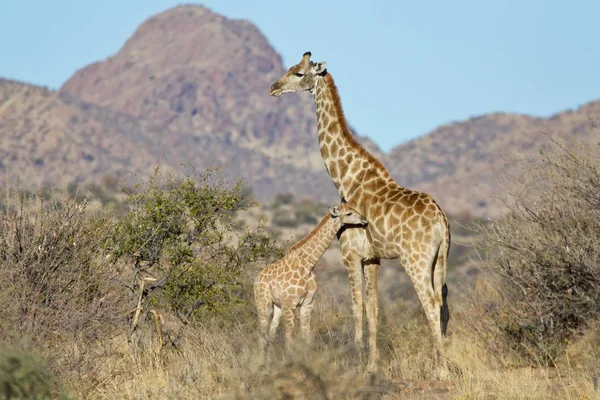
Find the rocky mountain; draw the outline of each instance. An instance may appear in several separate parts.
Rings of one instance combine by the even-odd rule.
[[[174,142],[174,135],[169,135],[146,119],[136,117],[107,108],[85,102],[74,96],[23,83],[0,79],[0,182],[5,183],[5,179],[18,180],[31,187],[40,187],[52,185],[62,187],[74,182],[99,183],[105,178],[118,177],[131,183],[149,175],[159,163],[163,168],[181,170],[178,165],[185,163],[201,168],[221,166],[229,178],[243,177],[250,182],[259,198],[263,199],[272,198],[275,194],[287,192],[292,188],[304,188],[308,194],[314,192],[335,197],[335,191],[325,172],[291,164],[276,157],[270,157],[261,147],[257,150],[225,140],[221,137],[208,135],[191,137],[181,136]],[[183,149],[189,149],[185,156],[180,155]]]
[[[267,89],[285,70],[280,57],[262,33],[251,22],[229,19],[200,6],[179,6],[148,18],[115,55],[80,69],[57,92],[17,82],[0,80],[0,178],[16,176],[29,184],[56,185],[78,181],[98,182],[108,176],[128,177],[145,176],[158,164],[176,167],[181,163],[190,163],[199,168],[221,165],[229,178],[241,177],[253,187],[256,196],[263,201],[285,191],[327,202],[337,201],[337,195],[324,167],[318,150],[314,106],[310,95],[270,97]],[[511,149],[533,155],[544,137],[540,132],[566,132],[591,140],[588,117],[600,117],[600,103],[592,103],[575,111],[564,112],[548,119],[506,114],[492,114],[441,127],[427,135],[394,148],[389,154],[382,153],[375,143],[363,136],[358,139],[388,167],[400,184],[430,192],[449,213],[467,212],[481,216],[501,213],[498,202],[490,201],[482,191],[494,184],[489,174],[490,168],[504,168],[504,150]]]
[[[402,185],[425,191],[435,197],[443,208],[455,213],[467,213],[481,217],[497,216],[505,211],[502,201],[502,193],[497,193],[500,188],[497,184],[497,172],[503,174],[516,172],[521,160],[538,156],[541,148],[551,142],[547,135],[567,144],[571,139],[592,145],[600,144],[600,129],[595,127],[595,121],[600,121],[600,101],[595,101],[572,111],[566,111],[547,118],[536,118],[531,116],[499,113],[490,114],[442,126],[427,135],[395,147],[385,157],[385,162],[394,178]]]
[[[155,159],[151,150],[159,146],[153,142],[141,123],[135,118],[93,105],[84,103],[77,99],[43,88],[0,79],[0,162],[1,178],[10,177],[20,178],[25,184],[39,187],[51,184],[60,184],[91,179],[99,179],[106,174],[123,175],[129,172],[129,165],[152,167],[148,161]],[[139,168],[133,172],[150,172]]]
[[[269,86],[285,72],[281,59],[265,37],[250,21],[232,20],[199,6],[180,6],[150,18],[140,26],[134,34],[114,56],[81,69],[60,88],[61,93],[69,93],[89,102],[149,121],[151,126],[170,138],[170,146],[177,149],[183,159],[195,159],[203,155],[202,149],[192,144],[195,137],[218,136],[224,145],[235,144],[240,147],[264,153],[269,158],[297,167],[322,170],[322,163],[316,145],[314,128],[316,119],[312,100],[309,95],[274,98],[268,95]]]
[[[179,6],[147,19],[114,56],[81,69],[61,87],[60,91],[105,108],[117,111],[143,121],[146,126],[163,136],[164,151],[169,153],[175,162],[192,162],[200,167],[221,163],[231,177],[241,176],[251,184],[260,198],[268,198],[281,191],[311,194],[316,192],[329,199],[335,198],[335,191],[324,170],[315,135],[316,118],[312,99],[309,95],[274,98],[268,95],[268,87],[286,71],[279,56],[264,36],[251,22],[229,19],[200,6]],[[376,144],[365,138],[360,138],[376,152],[380,152]]]

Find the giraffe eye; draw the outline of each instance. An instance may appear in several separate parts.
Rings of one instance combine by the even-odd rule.
[[[298,72],[293,74],[298,77],[303,77],[304,75],[305,74],[301,73]]]

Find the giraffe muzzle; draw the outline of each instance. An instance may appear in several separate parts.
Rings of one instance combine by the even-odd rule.
[[[274,83],[271,87],[269,93],[272,96],[277,97],[281,95],[282,94],[282,90],[277,83]]]

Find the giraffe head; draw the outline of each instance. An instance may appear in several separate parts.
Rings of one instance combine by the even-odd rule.
[[[285,75],[273,84],[270,89],[270,95],[277,97],[284,93],[307,91],[312,92],[315,86],[316,80],[319,76],[323,75],[326,70],[326,62],[314,62],[310,61],[311,53],[306,51],[303,55],[302,60],[297,64],[289,68]]]
[[[349,207],[345,203],[343,204],[337,205],[329,208],[329,211],[333,219],[339,219],[340,225],[367,225],[367,219],[354,210]]]

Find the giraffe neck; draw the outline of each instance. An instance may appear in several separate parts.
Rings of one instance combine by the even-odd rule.
[[[363,181],[360,177],[360,172],[368,169],[373,176],[380,180],[387,181],[391,180],[389,173],[377,158],[372,155],[359,144],[351,133],[344,115],[339,93],[331,74],[327,73],[317,80],[313,93],[316,109],[318,128],[318,137],[321,154],[328,172],[341,197],[361,211],[366,212],[358,203],[361,196],[361,186]]]
[[[329,212],[310,233],[297,243],[290,249],[289,253],[294,252],[302,259],[301,265],[299,265],[299,268],[304,268],[308,270],[312,270],[329,246],[341,226],[338,218],[332,218]]]

